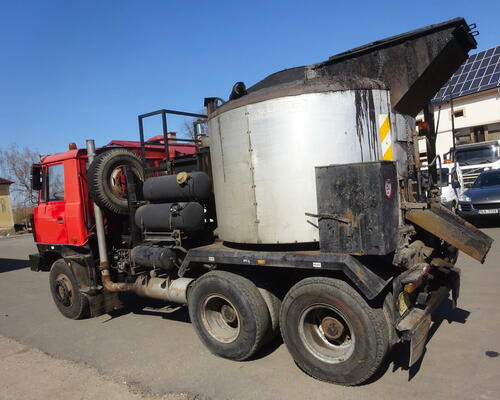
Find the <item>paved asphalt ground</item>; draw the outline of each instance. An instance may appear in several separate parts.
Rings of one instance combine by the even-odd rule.
[[[373,382],[360,387],[348,388],[320,382],[309,377],[298,369],[282,344],[277,342],[263,350],[253,361],[233,362],[212,356],[200,343],[190,325],[187,310],[183,308],[170,313],[140,310],[119,312],[84,321],[72,321],[60,315],[51,299],[48,284],[48,273],[32,273],[27,266],[27,255],[36,249],[30,236],[0,239],[0,335],[12,338],[27,346],[37,348],[54,357],[88,365],[110,379],[132,383],[134,387],[152,393],[188,393],[197,398],[218,400],[229,399],[386,399],[500,399],[500,308],[498,304],[500,285],[500,228],[489,228],[484,230],[496,240],[485,264],[481,265],[465,255],[461,255],[458,264],[462,271],[462,286],[459,308],[452,310],[448,301],[436,312],[426,352],[419,367],[409,371],[403,367],[408,355],[404,347],[397,347],[386,364],[383,373]],[[30,370],[26,367],[24,374],[26,385],[37,384],[30,379]],[[0,394],[5,384],[0,375]],[[39,365],[35,363],[31,366],[39,372]],[[47,380],[53,379],[48,372]]]
[[[162,396],[157,396],[146,393],[142,393],[127,385],[123,380],[113,379],[101,374],[94,368],[85,365],[51,357],[37,349],[23,345],[13,340],[0,336],[0,400],[38,400],[42,399],[61,400],[191,400],[187,395],[179,394],[173,394]]]

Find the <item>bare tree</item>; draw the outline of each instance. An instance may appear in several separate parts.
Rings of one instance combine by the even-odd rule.
[[[25,147],[21,149],[15,144],[4,150],[0,149],[0,176],[4,177],[14,182],[10,187],[13,203],[18,206],[29,207],[33,199],[33,193],[31,189],[31,168],[32,164],[38,162],[40,158],[39,154]]]
[[[193,140],[197,139],[197,133],[195,130],[195,124],[202,124],[202,129],[202,130],[206,131],[206,127],[203,126],[206,122],[206,120],[205,119],[197,118],[185,118],[181,126],[181,135],[189,139],[193,139]],[[198,113],[203,115],[205,112],[205,110],[202,110]]]

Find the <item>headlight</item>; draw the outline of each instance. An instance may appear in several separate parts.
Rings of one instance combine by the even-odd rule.
[[[461,194],[459,197],[459,201],[467,202],[471,202],[471,198],[468,196],[464,194]]]

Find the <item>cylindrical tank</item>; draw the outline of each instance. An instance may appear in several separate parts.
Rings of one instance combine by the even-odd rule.
[[[137,264],[142,266],[159,268],[165,270],[169,270],[173,268],[178,261],[178,257],[172,249],[167,247],[154,247],[141,245],[133,248],[130,253],[130,257],[134,264]]]
[[[394,141],[392,133],[381,142],[381,126],[385,123],[392,132],[389,93],[379,81],[354,82],[330,81],[313,87],[297,84],[291,88],[282,86],[263,88],[222,106],[209,116],[210,146],[219,235],[222,240],[238,243],[283,243],[314,242],[319,240],[317,218],[305,215],[317,213],[315,167],[328,165],[380,160]],[[407,157],[394,148],[392,158]]]
[[[204,211],[203,206],[196,202],[189,202],[187,203],[172,203],[150,204],[144,205],[138,208],[135,215],[135,222],[138,227],[153,232],[166,232],[175,229],[179,229],[186,232],[192,232],[200,230],[205,226]]]
[[[208,198],[210,194],[210,178],[205,172],[197,171],[186,173],[185,171],[175,175],[167,175],[148,178],[143,185],[143,194],[145,199],[154,202],[171,202],[200,200],[204,200]]]

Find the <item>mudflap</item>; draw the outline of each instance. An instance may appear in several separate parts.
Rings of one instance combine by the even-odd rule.
[[[116,310],[123,308],[123,305],[119,298],[117,293],[114,293],[104,290],[100,293],[95,295],[90,295],[84,292],[82,293],[88,298],[90,309],[91,317],[96,317],[110,312]]]
[[[424,310],[418,309],[414,309],[409,312],[408,318],[403,319],[397,327],[398,330],[404,331],[403,340],[410,340],[410,356],[409,365],[410,367],[418,361],[422,357],[431,325],[431,314],[427,314]],[[411,322],[413,326],[409,326]]]
[[[455,307],[459,295],[460,279],[460,270],[455,267],[447,269],[441,269],[441,271],[446,277],[445,282],[437,289],[431,292],[424,308],[412,307],[406,314],[396,325],[396,329],[402,333],[402,339],[410,342],[410,356],[409,365],[410,367],[418,361],[423,355],[432,320],[432,314],[439,306],[444,301],[449,297],[451,291],[453,303]]]

